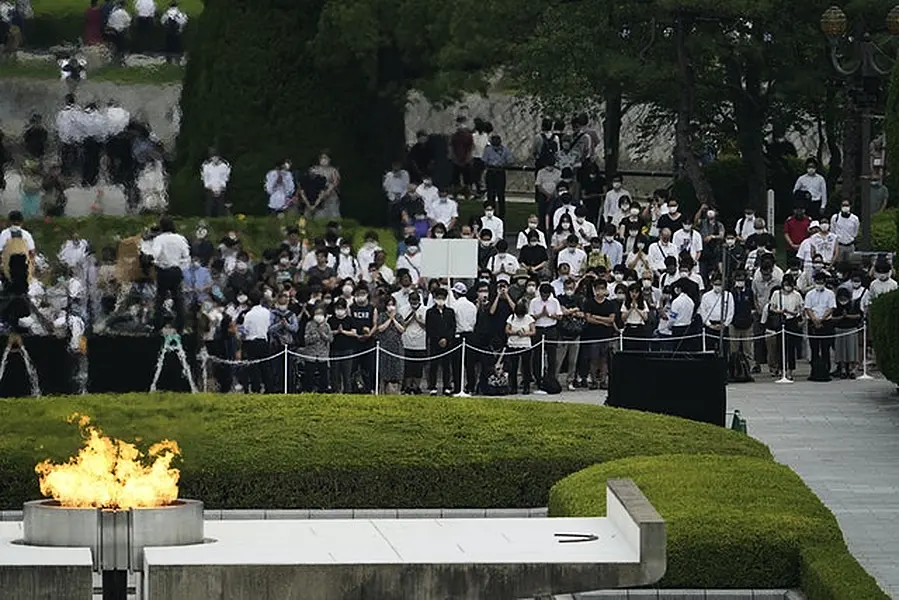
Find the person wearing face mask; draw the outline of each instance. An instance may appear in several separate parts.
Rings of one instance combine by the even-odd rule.
[[[583,299],[576,291],[576,283],[574,279],[566,278],[562,283],[564,292],[557,297],[560,309],[560,315],[558,319],[558,336],[562,343],[558,345],[556,352],[556,368],[553,376],[558,381],[563,365],[567,365],[567,387],[570,392],[583,385],[582,371],[578,369],[578,358],[581,335],[584,329]]]
[[[479,268],[486,268],[489,262],[497,253],[497,249],[493,242],[493,234],[491,230],[487,229],[482,229],[479,233],[479,238],[477,259]]]
[[[354,295],[355,299],[353,303],[348,306],[357,338],[357,352],[364,352],[375,347],[375,329],[378,322],[378,310],[370,304],[368,288],[361,286],[356,288]],[[374,373],[375,359],[374,352],[370,352],[355,359],[355,369],[359,371],[362,381],[362,393],[372,393],[374,384]]]
[[[629,201],[632,196],[623,186],[623,177],[619,174],[615,174],[612,178],[611,188],[606,193],[603,204],[602,211],[602,219],[604,223],[614,223],[615,215],[619,213],[619,206],[623,197],[627,197]]]
[[[471,346],[478,316],[478,307],[467,298],[468,288],[463,282],[456,282],[453,286],[452,291],[448,296],[448,304],[455,313],[456,328],[453,347],[459,347],[464,342]],[[464,369],[465,373],[464,383],[466,387],[465,392],[469,392],[474,386],[477,381],[475,374],[475,367],[477,359],[473,352],[466,352]],[[462,364],[462,351],[452,354],[452,363],[454,387],[453,391],[456,395],[463,391]]]
[[[191,256],[198,258],[205,264],[209,264],[215,254],[215,247],[208,238],[208,230],[204,222],[200,221],[195,232],[195,237],[191,244]]]
[[[438,224],[444,228],[444,232],[454,228],[458,219],[458,204],[454,199],[450,198],[448,190],[444,189],[439,189],[437,201],[425,206],[427,215],[433,230]]]
[[[421,275],[422,259],[420,251],[419,240],[414,236],[410,236],[406,238],[406,251],[397,259],[396,266],[396,273],[398,277],[401,268],[407,271],[413,285],[420,283],[423,279]]]
[[[704,293],[700,301],[699,314],[702,320],[706,336],[707,348],[712,351],[717,351],[722,330],[727,331],[733,322],[735,308],[733,294],[723,288],[723,279],[719,273],[711,274],[712,289]]]
[[[289,254],[285,249],[281,253],[275,265],[273,274],[275,278],[276,283],[283,284],[292,281],[296,272],[296,271],[290,261]]]
[[[732,232],[727,232],[724,239],[724,243],[721,249],[721,259],[725,272],[729,274],[732,281],[733,275],[738,270],[744,270],[747,262],[747,254],[745,246],[739,242],[736,234]]]
[[[830,220],[831,230],[837,239],[837,249],[836,262],[840,262],[847,261],[855,251],[855,243],[860,227],[860,222],[859,217],[852,213],[851,204],[848,200],[841,203],[841,209],[839,213],[832,216]]]
[[[578,237],[574,234],[570,234],[566,241],[566,248],[558,253],[557,262],[557,267],[563,263],[569,265],[569,272],[572,277],[579,277],[585,268],[586,264],[587,256],[585,251],[578,247]]]
[[[553,231],[550,241],[550,245],[553,252],[557,254],[566,248],[568,238],[573,232],[573,221],[570,215],[566,214],[561,217],[558,225]]]
[[[227,216],[226,198],[225,194],[231,173],[231,167],[229,163],[220,157],[215,149],[209,149],[210,158],[204,162],[201,168],[201,177],[206,194],[205,215],[209,217]]]
[[[657,274],[661,276],[666,270],[666,263],[668,258],[672,258],[677,259],[678,253],[677,247],[671,241],[671,230],[668,228],[661,228],[659,232],[659,240],[649,245],[649,263],[652,270]]]
[[[744,243],[755,231],[755,209],[751,207],[744,208],[744,214],[736,223],[733,232],[738,241]]]
[[[628,286],[620,309],[620,319],[624,329],[624,350],[644,352],[648,350],[648,344],[644,341],[648,336],[647,328],[650,316],[650,310],[643,293],[642,286],[635,283]]]
[[[506,174],[505,167],[513,162],[513,155],[507,146],[503,145],[501,137],[497,135],[492,135],[489,140],[490,142],[484,150],[482,159],[486,169],[485,178],[487,197],[487,201],[495,203],[500,218],[505,218],[506,188]]]
[[[531,339],[535,345],[543,340],[548,341],[542,349],[532,355],[532,362],[534,378],[538,386],[544,387],[544,377],[555,377],[558,371],[556,358],[558,347],[554,342],[559,339],[558,321],[564,315],[558,299],[554,296],[552,287],[548,282],[539,285],[534,296],[527,294],[525,298],[531,298],[528,302],[528,312],[534,320],[535,328],[535,336]],[[536,286],[536,280],[529,285],[529,292],[531,284]]]
[[[517,238],[516,249],[520,250],[528,244],[528,237],[531,232],[537,233],[537,241],[538,245],[547,248],[546,238],[543,232],[539,227],[539,221],[537,216],[533,214],[528,216],[528,223],[525,229],[519,232]]]
[[[808,269],[804,270],[796,281],[796,288],[803,294],[805,294],[814,287],[814,276],[820,273],[824,275],[825,279],[830,277],[830,273],[826,269],[826,264],[820,254],[815,254],[810,261]]]
[[[550,219],[553,202],[556,197],[558,187],[561,181],[561,171],[557,164],[555,153],[544,166],[538,166],[535,182],[535,195],[537,206],[539,229],[549,232],[554,228],[550,223]]]
[[[549,257],[546,248],[539,245],[539,239],[536,231],[532,231],[528,237],[528,244],[519,250],[519,264],[526,269],[528,275],[533,276],[540,277],[544,275],[549,263]]]
[[[836,235],[830,231],[830,221],[826,218],[822,218],[820,224],[818,233],[810,238],[810,243],[813,253],[821,255],[825,264],[829,266],[834,264],[837,257],[838,240]]]
[[[682,225],[686,218],[684,214],[679,211],[679,205],[676,199],[670,198],[668,201],[668,209],[667,213],[663,214],[659,217],[657,225],[660,232],[666,228],[672,232],[676,232],[682,229]]]
[[[362,275],[361,265],[354,255],[353,257],[351,243],[347,240],[342,240],[336,260],[336,276],[341,280],[351,279],[355,280],[359,280]]]
[[[809,381],[830,381],[830,351],[832,342],[833,328],[832,314],[836,307],[835,293],[825,287],[827,276],[822,272],[818,272],[813,275],[814,287],[806,293],[804,305],[806,316],[808,320],[808,339],[811,352],[811,360],[812,370]]]
[[[784,276],[782,286],[775,286],[772,290],[769,300],[763,308],[762,318],[767,336],[765,340],[768,366],[772,377],[779,377],[783,374],[792,381],[802,341],[802,325],[804,310],[804,301],[802,296],[795,288],[795,282],[791,276]],[[780,345],[785,342],[787,365],[781,364],[783,351]],[[785,338],[781,336],[783,329],[787,332]]]
[[[733,319],[730,325],[728,335],[730,339],[730,352],[735,355],[740,353],[749,360],[752,355],[753,344],[751,339],[753,335],[753,325],[755,321],[755,300],[753,296],[751,286],[747,283],[747,273],[741,269],[734,272],[732,293],[733,299]]]
[[[566,190],[560,192],[559,194],[557,207],[554,209],[552,219],[552,225],[554,229],[558,227],[564,215],[566,215],[573,221],[575,216],[576,208],[573,196]]]
[[[271,324],[271,312],[263,304],[258,292],[254,292],[247,301],[250,308],[237,317],[236,322],[241,333],[241,360],[256,361],[266,358],[270,354],[269,345],[269,331]],[[263,389],[268,393],[275,393],[275,387],[270,376],[269,364],[256,362],[247,365],[242,369],[239,377],[245,393],[263,393]]]
[[[30,263],[33,264],[35,257],[35,251],[36,247],[33,237],[30,232],[23,228],[24,217],[20,211],[11,211],[9,214],[9,226],[4,229],[0,233],[0,256],[2,256],[4,272],[8,272],[9,257],[13,254],[20,253],[26,254]]]
[[[679,254],[688,253],[695,263],[701,260],[703,250],[703,242],[702,237],[699,232],[694,230],[692,221],[684,220],[679,230],[675,231],[672,237],[672,242],[675,246]]]
[[[416,188],[415,192],[421,199],[426,214],[432,204],[438,202],[440,196],[440,192],[430,176],[426,176],[420,185]]]
[[[333,314],[328,321],[332,334],[332,341],[330,346],[329,355],[331,359],[331,375],[330,380],[333,391],[337,393],[355,393],[352,377],[354,359],[346,358],[356,353],[358,346],[358,338],[346,299],[342,297],[335,300]]]
[[[891,276],[892,270],[890,265],[885,259],[879,258],[873,267],[874,275],[874,279],[870,282],[868,292],[863,307],[866,313],[871,302],[884,295],[897,290],[897,281]]]
[[[397,301],[389,296],[384,305],[384,309],[379,315],[378,324],[375,330],[375,336],[380,345],[379,359],[379,376],[383,380],[385,393],[392,394],[399,394],[404,373],[403,362],[404,350],[402,340],[402,336],[405,331],[403,320],[397,309]]]
[[[836,292],[837,305],[832,316],[834,328],[834,360],[836,367],[831,376],[843,379],[855,379],[855,368],[858,361],[859,336],[858,329],[863,325],[863,314],[860,301],[853,301],[851,290],[840,286]]]
[[[722,247],[725,237],[725,227],[719,220],[717,210],[713,207],[705,206],[705,210],[701,208],[698,214],[698,230],[703,246],[702,255],[698,261],[700,265],[700,272],[703,278],[707,278],[711,272],[720,268],[722,253]]]
[[[269,197],[268,208],[270,213],[280,215],[290,206],[291,200],[296,190],[295,182],[291,169],[290,161],[285,160],[276,164],[266,175],[264,184],[264,188]]]
[[[361,271],[366,272],[373,261],[375,252],[382,250],[379,241],[379,234],[373,230],[369,230],[365,234],[363,243],[357,253],[357,258]]]
[[[587,255],[586,268],[591,269],[598,268],[602,268],[607,272],[612,269],[612,264],[610,258],[602,251],[603,240],[599,237],[595,237],[590,240],[589,251]]]
[[[508,243],[503,238],[497,242],[496,247],[497,253],[487,261],[486,268],[490,270],[498,281],[503,281],[510,282],[511,276],[519,270],[520,266],[519,262],[515,256],[508,252]]]
[[[624,252],[622,244],[615,238],[616,227],[609,222],[604,228],[604,236],[602,240],[600,249],[609,259],[610,264],[614,267],[623,264],[624,258]]]
[[[535,333],[535,320],[528,312],[528,308],[526,302],[519,302],[515,307],[513,314],[508,317],[505,324],[505,332],[507,337],[505,361],[505,366],[509,375],[510,387],[510,393],[515,394],[520,393],[529,395],[532,375],[531,350]],[[521,371],[521,388],[519,391],[519,364]]]
[[[307,279],[309,280],[314,279],[318,280],[328,287],[333,286],[333,281],[336,277],[335,269],[328,265],[330,255],[325,249],[319,249],[315,252],[316,264],[306,271]]]
[[[605,280],[597,278],[592,287],[593,297],[586,300],[583,307],[585,322],[582,338],[585,342],[582,346],[580,351],[584,356],[588,369],[588,384],[591,389],[607,389],[608,361],[610,342],[617,334],[617,318],[619,309],[618,304],[608,298],[608,286]]]
[[[818,161],[814,158],[809,158],[806,162],[806,173],[798,177],[794,185],[793,191],[806,191],[810,196],[810,203],[806,210],[811,218],[816,219],[823,214],[827,204],[827,184],[825,178],[817,172],[818,166]]]
[[[341,218],[339,192],[341,181],[340,171],[331,164],[329,152],[325,151],[319,155],[318,163],[309,169],[310,175],[323,181],[323,189],[313,198],[309,198],[306,203],[305,212],[308,217],[316,220],[337,219]]]
[[[303,391],[322,393],[332,392],[332,386],[329,378],[328,361],[331,354],[331,348],[335,335],[327,319],[326,308],[321,304],[317,304],[313,310],[313,317],[306,323],[303,335],[305,344],[302,350],[305,363],[303,375]],[[279,296],[277,314],[282,316],[287,309],[287,298]]]
[[[429,355],[432,359],[429,364],[428,383],[430,395],[434,396],[438,394],[437,381],[439,371],[445,395],[450,395],[453,388],[451,378],[451,361],[449,355],[445,355],[452,347],[456,329],[456,318],[454,310],[447,306],[447,290],[443,288],[438,288],[433,292],[434,300],[434,305],[426,311],[425,328]]]
[[[407,304],[398,304],[399,321],[404,328],[401,338],[404,356],[409,360],[404,360],[404,382],[402,392],[406,394],[422,394],[421,383],[425,363],[427,358],[425,325],[426,321],[426,310],[421,301],[421,295],[416,291],[410,292]]]
[[[184,288],[186,301],[192,312],[196,312],[203,303],[211,300],[210,291],[211,293],[213,283],[209,269],[201,262],[199,258],[195,257],[191,259],[191,265],[184,272],[184,280],[183,284]]]
[[[815,253],[813,244],[815,243],[813,239],[821,229],[818,221],[810,221],[808,227],[808,236],[798,245],[795,256],[802,262],[803,269],[807,271],[811,270],[812,264],[812,258]]]
[[[480,227],[481,231],[486,229],[491,231],[493,236],[492,239],[494,243],[500,239],[504,239],[504,224],[502,219],[495,215],[495,206],[493,202],[488,200],[484,205],[484,216],[480,218]]]
[[[597,227],[586,219],[587,211],[585,207],[581,206],[575,210],[574,227],[574,232],[579,238],[581,245],[585,246],[589,244],[591,239],[597,236]]]

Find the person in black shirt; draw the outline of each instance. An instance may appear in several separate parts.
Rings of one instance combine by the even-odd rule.
[[[767,231],[765,220],[757,217],[754,223],[754,233],[747,237],[745,244],[747,251],[750,252],[759,248],[776,248],[776,240],[774,236]]]
[[[747,280],[747,273],[741,269],[734,272],[732,293],[734,300],[734,316],[729,330],[730,342],[730,350],[732,354],[741,353],[749,360],[753,354],[753,344],[751,338],[753,334],[753,325],[755,317],[755,303],[751,285]]]
[[[449,351],[456,332],[456,323],[455,312],[450,308],[446,306],[447,292],[444,288],[438,288],[433,292],[434,304],[426,313],[426,323],[425,327],[429,356],[436,357],[431,361],[428,376],[430,395],[437,395],[437,374],[440,370],[445,395],[450,395],[453,389],[451,377],[451,363],[450,356],[440,356]]]
[[[835,371],[830,375],[844,379],[855,379],[855,368],[858,361],[858,329],[861,325],[863,316],[860,303],[861,298],[853,300],[851,290],[845,287],[839,287],[836,292],[836,307],[831,315],[835,327],[834,352]]]
[[[587,160],[580,170],[579,176],[581,184],[581,198],[583,205],[586,209],[586,216],[588,221],[595,224],[598,220],[604,196],[604,190],[606,181],[600,170],[599,165],[593,160]]]
[[[23,137],[24,146],[26,151],[30,157],[40,160],[44,157],[46,150],[48,135],[46,128],[42,125],[42,118],[40,114],[33,114],[27,127],[24,132]]]
[[[597,385],[601,389],[608,389],[608,356],[610,348],[610,340],[617,336],[616,323],[619,311],[618,304],[608,298],[607,281],[598,278],[593,285],[594,296],[585,301],[583,309],[586,323],[581,338],[589,343],[582,345],[589,368],[590,389],[596,389]]]
[[[497,252],[495,245],[493,243],[493,234],[491,230],[487,229],[484,229],[479,232],[478,263],[479,268],[486,268],[487,263]]]
[[[424,178],[432,175],[434,159],[433,153],[428,143],[428,133],[422,130],[417,132],[417,141],[408,151],[406,166],[412,183],[421,183]]]
[[[679,206],[677,200],[673,198],[668,200],[668,213],[661,215],[657,222],[657,227],[659,231],[666,228],[673,232],[682,229],[682,223],[686,220],[686,216],[679,211]]]
[[[538,244],[539,236],[536,230],[528,232],[527,237],[528,244],[519,250],[519,264],[526,269],[527,273],[532,276],[540,277],[544,275],[549,260],[546,248]]]
[[[569,278],[564,281],[564,293],[558,297],[563,316],[558,320],[558,326],[561,343],[558,348],[557,359],[557,371],[555,375],[557,380],[563,364],[567,359],[567,367],[566,371],[569,391],[579,387],[587,370],[578,361],[579,342],[585,325],[583,309],[583,298],[575,293],[576,283],[574,279]]]
[[[352,318],[350,317],[346,301],[342,298],[338,298],[334,304],[334,314],[330,317],[329,322],[333,335],[333,340],[330,347],[330,356],[335,360],[331,360],[331,381],[334,392],[353,393],[352,376],[353,359],[340,359],[355,354],[358,345],[357,337]]]
[[[378,316],[377,309],[373,307],[369,301],[369,293],[367,288],[360,286],[355,289],[355,301],[349,308],[358,340],[357,351],[364,352],[375,347],[374,331]],[[363,389],[363,393],[368,394],[373,392],[374,384],[375,352],[369,352],[355,359],[355,365],[361,376]]]

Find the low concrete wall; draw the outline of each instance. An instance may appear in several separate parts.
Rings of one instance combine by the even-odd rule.
[[[0,598],[7,600],[92,600],[93,593],[92,570],[89,564],[82,566],[50,566],[32,565],[22,566],[0,565]]]

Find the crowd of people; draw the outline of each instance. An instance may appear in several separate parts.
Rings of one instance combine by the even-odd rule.
[[[323,236],[310,239],[300,226],[285,226],[283,241],[252,257],[235,230],[212,235],[203,223],[187,238],[177,233],[171,218],[164,217],[136,243],[134,269],[123,274],[121,248],[102,248],[100,256],[76,233],[58,252],[57,302],[42,272],[48,262],[35,248],[17,213],[0,236],[0,253],[30,253],[35,274],[26,292],[41,316],[17,323],[34,333],[48,330],[147,333],[167,330],[195,333],[204,343],[215,387],[223,391],[282,392],[283,352],[290,351],[289,391],[460,393],[497,394],[608,387],[609,354],[617,350],[721,352],[748,371],[792,379],[801,357],[811,362],[811,380],[854,377],[861,358],[859,333],[872,300],[897,288],[890,255],[859,255],[853,250],[860,222],[845,199],[832,215],[806,182],[816,181],[813,161],[793,192],[794,211],[780,227],[772,227],[749,206],[735,223],[722,223],[716,207],[703,205],[689,216],[665,188],[657,190],[649,201],[638,202],[616,174],[607,188],[595,189],[594,140],[579,117],[561,139],[546,127],[534,145],[536,206],[520,232],[506,225],[496,196],[482,201],[483,212],[465,222],[459,218],[458,203],[482,193],[492,160],[487,149],[504,156],[501,140],[491,133],[464,131],[465,140],[487,133],[479,170],[472,169],[476,144],[456,144],[454,177],[445,187],[435,184],[431,165],[415,147],[384,176],[383,185],[398,240],[397,256],[388,257],[378,233],[371,230],[355,242],[344,235],[339,220],[329,221]],[[454,281],[423,276],[422,238],[467,238],[477,250],[476,276]],[[221,207],[230,166],[215,155],[203,168],[211,207]],[[339,177],[328,179],[326,154],[319,165],[325,199],[339,193]],[[272,195],[292,167],[280,163],[265,180]],[[785,257],[777,261],[778,236],[787,246]],[[299,193],[284,189],[279,208]]]

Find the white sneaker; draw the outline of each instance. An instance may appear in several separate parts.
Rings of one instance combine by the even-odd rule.
[[[430,396],[436,396],[438,393],[439,392],[435,389],[431,389],[429,393]]]
[[[576,391],[577,388],[575,386],[573,382],[572,382],[568,384],[567,389],[570,391]]]

